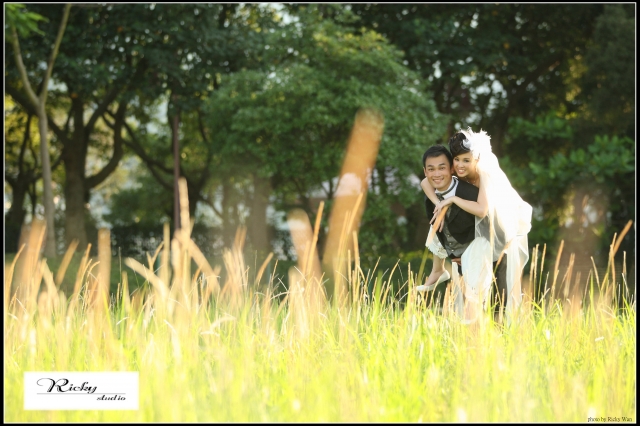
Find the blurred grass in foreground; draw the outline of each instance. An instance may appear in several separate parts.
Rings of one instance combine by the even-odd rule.
[[[534,248],[529,273],[533,297],[526,295],[514,317],[498,318],[487,312],[473,325],[463,325],[451,307],[452,298],[448,289],[421,296],[410,290],[423,281],[427,254],[425,250],[417,271],[408,264],[407,271],[361,268],[357,232],[366,197],[367,184],[350,192],[332,207],[328,239],[321,263],[315,251],[323,205],[319,209],[313,228],[306,214],[293,210],[287,218],[297,256],[297,265],[288,269],[288,287],[283,294],[276,266],[270,268],[271,254],[260,263],[243,256],[245,229],[239,229],[233,247],[223,250],[223,265],[212,267],[192,239],[185,180],[180,181],[181,225],[171,239],[166,224],[163,243],[144,263],[124,258],[125,270],[114,264],[108,229],[99,232],[98,259],[82,255],[64,290],[65,274],[76,250],[72,245],[53,275],[40,254],[45,229],[36,222],[16,260],[5,272],[4,322],[5,326],[5,421],[18,422],[587,422],[589,417],[628,417],[635,422],[636,398],[636,304],[628,291],[626,270],[616,271],[612,260],[604,275],[595,273],[573,279],[573,260],[561,267],[559,253],[552,269],[545,267],[545,249]],[[24,371],[139,371],[139,411],[23,411]],[[342,173],[352,173],[363,182],[376,157],[358,155],[358,149],[369,154],[378,147],[383,118],[366,112],[357,115]],[[146,281],[130,292],[129,270]],[[112,293],[114,267],[122,272]],[[618,249],[613,239],[610,261]]]
[[[636,345],[635,304],[623,298],[622,309],[613,309],[612,270],[604,277],[588,276],[588,292],[567,299],[548,299],[538,306],[526,297],[519,316],[507,325],[497,325],[489,314],[475,327],[463,326],[457,318],[409,292],[405,308],[383,297],[390,281],[373,273],[366,278],[353,259],[346,281],[348,289],[373,287],[373,298],[356,291],[340,303],[309,299],[312,276],[298,272],[299,287],[294,285],[281,303],[272,292],[274,277],[259,274],[251,282],[242,255],[243,235],[240,231],[233,248],[225,252],[226,283],[218,283],[219,270],[210,270],[184,232],[169,242],[167,230],[165,243],[157,253],[162,263],[157,273],[131,262],[140,275],[146,273],[151,284],[130,296],[124,277],[106,310],[98,296],[110,273],[99,266],[80,278],[81,286],[68,298],[61,294],[40,259],[34,256],[17,292],[9,292],[5,280],[5,418],[7,422],[494,422],[586,422],[589,416],[634,416],[636,408]],[[23,411],[23,371],[140,371],[140,409],[136,411]],[[420,282],[415,271],[406,271],[407,287]],[[99,258],[110,256],[108,243],[99,246]],[[192,258],[201,268],[193,274],[189,269]],[[23,272],[8,270],[6,278],[17,277]],[[563,276],[557,264],[555,275]]]

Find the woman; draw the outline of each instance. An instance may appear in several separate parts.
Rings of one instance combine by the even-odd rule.
[[[492,277],[484,273],[489,263],[500,261],[502,256],[507,259],[504,281],[506,282],[506,295],[497,295],[507,297],[506,306],[507,314],[511,314],[521,302],[521,279],[524,266],[528,260],[528,246],[527,235],[531,227],[532,208],[519,195],[513,188],[499,165],[496,157],[491,151],[490,138],[483,130],[475,134],[470,128],[466,131],[461,131],[449,139],[449,148],[454,158],[454,172],[458,177],[478,187],[479,193],[477,203],[454,196],[439,202],[434,189],[426,178],[421,182],[421,186],[426,194],[436,206],[431,224],[434,224],[439,213],[447,206],[454,203],[464,210],[476,216],[476,226],[475,239],[465,252],[461,259],[463,274],[466,279],[465,295],[470,301],[484,304],[488,298]],[[435,254],[432,273],[425,282],[425,288],[431,287],[449,276],[444,269],[444,260],[446,253],[437,238],[428,238],[427,247]],[[429,234],[436,232],[432,227]],[[457,268],[453,268],[455,278]]]

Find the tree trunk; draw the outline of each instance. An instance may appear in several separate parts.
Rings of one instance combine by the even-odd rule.
[[[74,239],[79,241],[78,249],[82,251],[87,246],[88,242],[85,226],[84,184],[84,179],[76,173],[67,175],[65,189],[66,210],[65,219],[65,245],[68,246]],[[69,173],[69,167],[66,172]]]
[[[52,74],[53,66],[67,25],[71,4],[66,4],[54,46],[47,64],[46,72],[43,80],[40,96],[36,95],[31,86],[23,63],[19,45],[18,36],[15,26],[11,23],[12,41],[13,49],[17,66],[20,72],[23,83],[31,102],[36,109],[37,115],[39,119],[39,129],[41,145],[41,163],[43,171],[43,187],[46,227],[45,257],[55,257],[56,253],[54,222],[54,206],[52,192],[52,183],[47,133],[47,117],[45,108],[49,81]]]
[[[191,220],[195,220],[195,216],[196,212],[197,204],[200,195],[202,191],[202,187],[196,183],[192,183],[187,180],[188,193],[189,213]]]
[[[85,216],[86,212],[85,205],[86,184],[85,179],[86,147],[83,140],[84,139],[82,121],[80,121],[82,117],[83,109],[79,107],[73,120],[76,126],[74,137],[63,149],[63,158],[66,176],[64,192],[66,205],[65,214],[65,245],[67,246],[74,240],[79,240],[78,250],[83,251],[86,247],[88,242],[85,225]]]
[[[36,189],[36,184],[35,180],[33,181],[32,181],[29,187],[29,194],[31,202],[31,217],[34,218],[36,217],[37,194]]]
[[[179,129],[179,113],[176,113],[172,118],[172,138],[174,161],[174,230],[178,230],[181,226],[180,221],[180,198],[179,189],[180,167],[180,152],[178,131]]]
[[[46,228],[45,256],[51,258],[56,256],[56,247],[54,221],[54,205],[52,191],[52,177],[49,153],[47,117],[45,109],[45,103],[43,100],[38,106],[37,110],[38,114],[40,139],[40,152],[42,169],[43,183],[43,197],[45,214]]]
[[[234,239],[235,225],[232,220],[232,209],[233,205],[232,194],[232,184],[228,180],[224,180],[222,186],[223,186],[222,207],[222,222],[223,246],[226,248],[231,248],[231,245]]]
[[[270,183],[268,178],[261,178],[254,174],[253,176],[253,183],[254,191],[251,208],[251,217],[249,223],[249,234],[253,249],[257,251],[259,258],[266,256],[270,249],[268,237],[267,215],[266,214],[269,198],[271,192]]]

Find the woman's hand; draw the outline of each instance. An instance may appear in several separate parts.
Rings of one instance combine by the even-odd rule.
[[[455,196],[454,197],[450,197],[444,200],[438,202],[435,207],[433,216],[430,222],[432,224],[433,224],[435,220],[445,206],[447,206],[453,203],[453,199]]]
[[[441,201],[436,205],[433,216],[429,224],[435,225],[436,221],[440,214],[444,213],[444,209],[452,204],[454,201],[455,196]],[[437,232],[442,232],[444,224],[444,220],[441,220],[439,224],[439,229],[436,229]]]

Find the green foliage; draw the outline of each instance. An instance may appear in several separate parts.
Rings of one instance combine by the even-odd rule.
[[[632,139],[604,136],[596,136],[594,143],[588,146],[586,151],[580,148],[567,154],[557,153],[550,158],[546,164],[529,163],[534,176],[534,184],[532,192],[540,197],[543,202],[557,197],[557,194],[546,192],[545,189],[557,185],[557,190],[569,186],[572,182],[583,181],[601,183],[608,183],[618,174],[627,175],[635,170],[634,165],[634,144]],[[552,180],[557,182],[552,185]]]
[[[25,38],[29,36],[33,33],[40,35],[44,35],[44,32],[38,28],[39,21],[48,22],[47,18],[39,14],[26,9],[25,4],[15,3],[8,3],[4,5],[5,9],[5,37],[8,41],[12,40],[11,26],[16,28],[19,38]]]
[[[139,173],[136,178],[137,185],[129,188],[124,188],[112,195],[110,202],[110,212],[104,215],[104,219],[108,222],[114,225],[139,224],[140,226],[147,225],[157,225],[169,221],[173,214],[173,202],[172,193],[163,188],[147,173]]]
[[[445,138],[457,125],[481,127],[489,132],[500,162],[516,189],[535,207],[530,243],[555,242],[570,230],[595,235],[605,246],[634,214],[635,185],[629,170],[635,152],[627,138],[635,138],[635,22],[633,5],[433,4],[286,4],[287,20],[272,6],[247,4],[102,4],[73,7],[55,66],[47,109],[52,119],[52,160],[62,152],[90,152],[102,164],[115,143],[99,116],[89,129],[80,117],[103,105],[111,112],[126,104],[125,115],[149,161],[150,174],[139,178],[138,189],[125,189],[114,201],[111,219],[118,224],[150,222],[173,216],[171,129],[166,118],[180,109],[181,174],[187,177],[192,210],[198,202],[207,203],[231,230],[240,222],[255,223],[257,182],[266,182],[269,202],[279,213],[300,205],[313,217],[319,198],[331,198],[336,190],[336,179],[356,110],[373,106],[385,115],[385,130],[369,192],[360,235],[364,256],[373,259],[385,254],[412,251],[418,248],[418,220],[424,215],[415,175],[421,176],[418,160],[426,147]],[[32,86],[41,82],[40,64],[48,58],[63,8],[60,4],[6,4],[5,36],[15,24]],[[7,109],[7,170],[15,177],[24,118],[15,109]],[[5,79],[11,96],[23,91],[12,55],[6,56]],[[83,161],[73,170],[66,166],[56,181],[88,171]],[[593,223],[583,217],[584,198],[599,218]],[[159,109],[169,100],[167,115]],[[85,137],[85,145],[70,144]]]
[[[634,217],[635,209],[633,202],[633,181],[635,146],[633,139],[596,135],[594,142],[583,148],[570,147],[566,140],[572,133],[568,127],[563,131],[559,126],[560,143],[553,149],[554,134],[548,132],[550,127],[534,130],[536,126],[532,123],[526,124],[514,122],[514,133],[519,135],[518,142],[530,146],[531,161],[526,169],[517,167],[510,161],[500,161],[514,186],[534,207],[534,223],[529,238],[530,245],[554,242],[557,237],[565,238],[571,246],[587,238],[584,233],[590,234],[598,239],[596,255],[606,255],[614,232],[620,232],[628,220]],[[538,120],[540,127],[552,121]],[[589,211],[595,212],[595,219],[589,219]],[[626,246],[633,241],[628,237]],[[561,232],[565,228],[574,232]],[[594,249],[586,245],[584,250]]]
[[[502,138],[509,117],[533,118],[567,102],[566,94],[570,85],[567,76],[571,73],[572,59],[582,56],[593,29],[594,19],[602,10],[602,5],[556,5],[491,3],[450,5],[370,4],[351,5],[352,10],[360,17],[362,25],[380,32],[405,53],[407,65],[432,82],[432,89],[439,111],[450,113],[451,120],[447,133],[452,134],[454,127],[470,125],[487,129],[492,136],[492,143],[499,156],[511,155],[514,150],[502,150]]]
[[[586,71],[582,77],[581,85],[582,91],[580,99],[587,104],[585,114],[581,121],[582,132],[586,135],[601,134],[635,137],[635,69],[635,16],[626,12],[623,5],[607,5],[603,14],[598,18],[592,44],[585,57]]]
[[[319,19],[313,6],[299,11],[300,23],[284,26],[270,37],[268,60],[271,65],[267,71],[244,71],[230,75],[212,95],[208,102],[208,125],[216,136],[217,150],[225,161],[215,173],[255,174],[270,180],[276,199],[276,208],[286,210],[298,202],[311,213],[309,201],[311,191],[322,191],[330,199],[336,190],[334,179],[338,174],[355,114],[361,108],[375,108],[384,114],[385,128],[368,203],[373,207],[366,212],[362,225],[378,241],[383,234],[394,236],[396,249],[403,238],[404,230],[399,232],[395,217],[387,207],[397,202],[407,207],[417,201],[415,185],[408,178],[418,170],[421,156],[425,149],[437,140],[442,131],[442,121],[418,76],[402,65],[400,53],[375,32],[369,31],[357,35],[332,21]],[[363,245],[370,248],[375,244],[365,234]],[[392,248],[386,243],[379,243],[380,250]]]
[[[549,111],[532,121],[519,117],[515,117],[509,120],[508,135],[504,145],[508,147],[510,153],[509,158],[517,164],[525,165],[532,161],[542,161],[547,159],[550,152],[560,151],[564,152],[575,147],[574,140],[574,130],[566,119],[559,117],[555,111]]]
[[[5,149],[4,153],[5,157],[5,180],[7,176],[12,180],[17,180],[19,174],[27,169],[32,173],[38,169],[39,155],[39,140],[37,126],[37,120],[34,116],[29,117],[20,106],[15,104],[10,98],[5,98]],[[29,121],[29,126],[27,130],[27,121]]]

